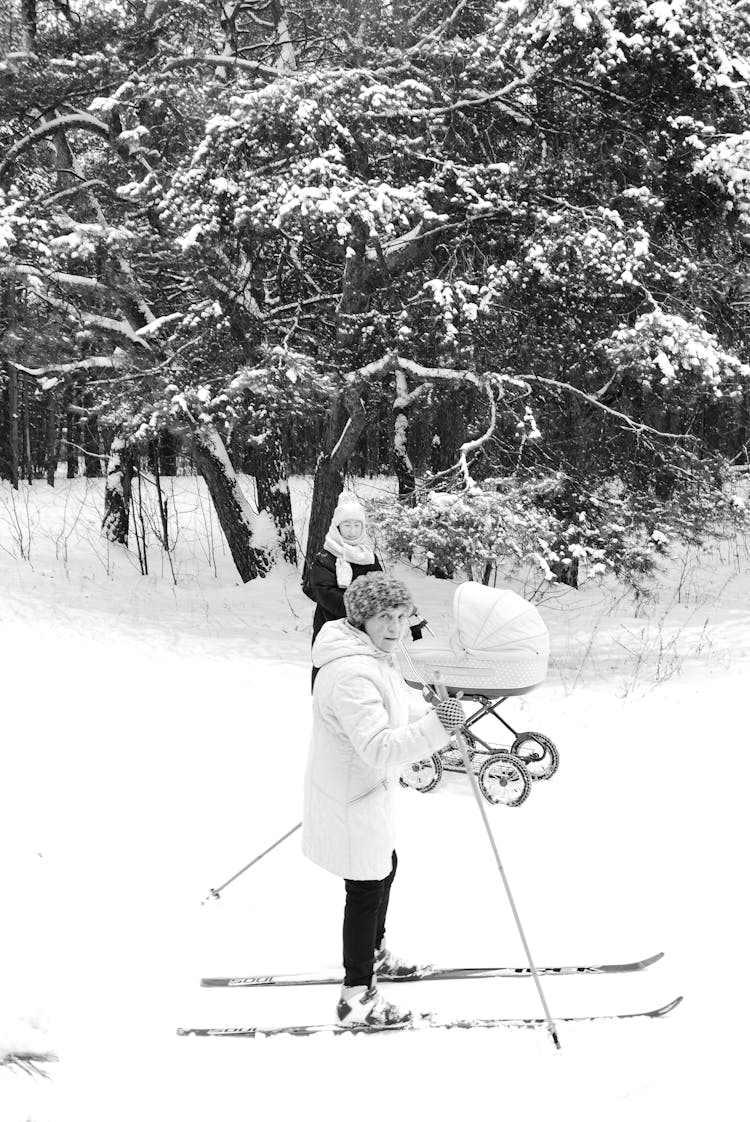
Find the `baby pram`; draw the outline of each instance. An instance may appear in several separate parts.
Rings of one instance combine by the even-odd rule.
[[[549,654],[548,631],[535,607],[511,590],[495,589],[470,581],[458,586],[453,601],[454,629],[448,639],[426,638],[399,649],[400,668],[409,686],[434,689],[437,672],[450,695],[478,704],[465,723],[469,759],[483,797],[492,804],[519,806],[529,797],[532,782],[551,778],[559,767],[559,754],[552,740],[538,731],[517,732],[497,711],[511,697],[528,693],[545,679]],[[401,784],[427,794],[440,784],[446,772],[465,772],[461,751],[452,745],[430,757],[408,766],[401,775]],[[513,738],[510,744],[496,744],[482,738],[475,729],[479,722],[488,718],[496,720]]]

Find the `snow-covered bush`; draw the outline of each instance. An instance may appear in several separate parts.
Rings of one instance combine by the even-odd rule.
[[[601,351],[619,374],[629,374],[645,393],[657,393],[677,411],[690,407],[699,397],[716,401],[726,398],[739,400],[750,385],[750,366],[725,350],[714,335],[680,316],[657,310],[639,316],[632,327],[622,327],[601,345]]]
[[[464,491],[429,491],[413,506],[387,499],[369,503],[373,523],[377,528],[379,548],[392,557],[406,559],[418,567],[446,574],[461,574],[488,583],[499,569],[511,570],[530,563],[538,570],[543,581],[579,585],[582,581],[611,574],[626,585],[641,589],[677,540],[699,542],[702,531],[718,532],[727,525],[750,527],[750,506],[728,484],[719,500],[714,489],[697,490],[690,501],[675,505],[654,495],[639,502],[622,480],[612,479],[587,489],[576,487],[571,479],[559,473],[535,479],[489,479]]]
[[[695,162],[694,175],[704,178],[718,188],[724,197],[726,209],[730,218],[739,224],[741,232],[745,237],[750,237],[750,132],[745,132],[720,138],[709,146],[696,135],[695,139],[698,150],[705,149],[705,154]],[[702,134],[710,136],[715,132],[715,128],[704,126]]]
[[[544,567],[545,540],[554,536],[554,520],[531,505],[516,486],[510,485],[501,492],[476,486],[461,492],[430,491],[415,507],[386,501],[372,504],[373,520],[387,553],[408,558],[416,565],[451,572],[459,570],[472,579],[488,582],[494,567],[506,562],[514,564],[535,560]]]

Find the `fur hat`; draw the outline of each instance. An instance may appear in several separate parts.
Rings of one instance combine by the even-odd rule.
[[[338,527],[342,521],[349,520],[361,522],[364,525],[366,521],[366,515],[363,507],[359,500],[354,493],[345,491],[341,493],[331,521],[331,527]]]
[[[366,621],[384,610],[403,608],[407,614],[411,612],[413,605],[412,597],[406,586],[400,581],[381,572],[377,571],[367,573],[355,579],[343,594],[347,620],[352,626],[361,629]]]

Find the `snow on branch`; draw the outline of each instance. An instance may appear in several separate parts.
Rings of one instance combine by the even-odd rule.
[[[636,104],[630,99],[613,91],[596,85],[578,78],[574,79],[569,77],[563,79],[546,74],[546,80],[565,89],[578,89],[584,92],[598,95],[605,99],[617,102],[632,109]]]
[[[406,54],[415,54],[428,44],[436,42],[443,37],[450,28],[467,4],[469,0],[459,0],[457,5],[445,20],[435,28],[425,34]]]
[[[163,70],[167,71],[197,65],[206,65],[214,67],[233,67],[240,70],[256,74],[274,81],[279,77],[278,71],[273,68],[237,57],[211,54],[196,55],[175,57],[167,59],[163,65]],[[163,47],[171,51],[173,49],[171,45],[162,42]]]
[[[411,360],[398,356],[396,360],[399,367],[405,371],[420,379],[438,379],[468,382],[479,385],[481,379],[474,371],[440,367],[425,367]]]
[[[164,326],[182,319],[182,313],[172,313],[153,319],[144,326],[137,329],[134,334],[139,341],[143,341],[148,337],[158,334]]]
[[[41,125],[10,148],[4,158],[0,163],[0,180],[24,151],[60,128],[76,128],[92,132],[109,139],[109,129],[106,124],[90,114],[82,112],[77,112],[54,118]]]
[[[694,439],[686,435],[665,432],[642,422],[635,421],[632,417],[605,404],[600,400],[598,394],[589,393],[563,381],[539,375],[527,374],[515,377],[492,375],[482,375],[469,370],[437,367],[425,367],[411,360],[397,356],[396,361],[398,367],[423,381],[433,379],[438,379],[468,382],[482,386],[491,397],[493,414],[492,428],[494,431],[494,396],[492,386],[499,383],[510,383],[520,388],[530,389],[528,383],[535,383],[574,394],[584,399],[594,407],[615,417],[636,433],[647,433],[675,441]],[[470,442],[462,448],[462,458],[489,439],[491,430],[477,442]]]
[[[662,431],[642,422],[638,422],[626,414],[604,404],[597,395],[586,392],[569,383],[539,375],[524,374],[520,379],[525,382],[533,382],[571,393],[582,398],[596,408],[617,418],[633,431],[639,434],[646,433],[674,441],[686,441],[697,439],[689,434],[677,434]]]
[[[488,379],[483,386],[490,406],[490,423],[485,432],[473,440],[465,442],[460,446],[458,466],[464,478],[466,489],[475,485],[469,471],[467,458],[470,453],[475,451],[488,441],[495,432],[497,419],[497,410],[495,400],[495,386]]]
[[[111,189],[104,179],[94,178],[80,182],[59,190],[47,196],[41,196],[36,200],[44,206],[48,206],[54,203],[58,203],[62,200],[83,191],[84,193],[94,187],[101,187],[110,193]],[[72,175],[75,173],[66,171],[66,174]]]
[[[49,389],[59,381],[61,377],[66,380],[71,376],[80,371],[104,369],[121,370],[124,364],[124,358],[122,354],[117,353],[107,356],[91,356],[68,363],[52,364],[42,367],[30,368],[18,363],[14,364],[18,370],[32,377],[39,379],[52,379],[51,384],[42,385],[42,389]]]
[[[309,305],[324,303],[336,302],[339,298],[339,293],[332,292],[328,294],[308,298],[272,308],[264,318],[271,320],[279,316],[288,312],[295,312]]]
[[[484,383],[484,378],[473,371],[449,368],[423,366],[412,360],[404,358],[393,352],[389,352],[379,358],[346,374],[343,380],[352,387],[376,375],[386,375],[396,367],[422,381],[437,379],[469,382],[475,384]]]
[[[531,118],[515,106],[505,103],[509,95],[517,89],[528,85],[528,80],[524,78],[517,78],[501,89],[476,98],[465,99],[443,106],[437,106],[425,109],[404,107],[370,114],[373,119],[387,119],[408,117],[412,119],[426,118],[433,119],[464,109],[472,109],[494,102],[499,104],[500,108],[510,116],[524,124],[531,124]]]
[[[348,373],[344,379],[347,384],[354,385],[374,375],[387,373],[392,368],[395,356],[390,352],[380,358],[362,367]]]
[[[46,273],[36,267],[17,264],[12,269],[16,276],[24,276],[68,287],[93,296],[105,295],[114,298],[114,293],[108,286],[93,278],[79,275],[60,272]],[[0,267],[0,276],[7,276],[11,272],[11,267]]]
[[[37,294],[32,288],[32,291],[45,305],[56,308],[64,314],[72,317],[85,328],[121,335],[130,342],[141,346],[148,350],[152,349],[143,336],[148,333],[143,329],[137,333],[125,319],[118,320],[101,315],[82,311],[73,304],[63,299],[59,299],[48,292]]]
[[[430,386],[426,381],[419,383],[413,390],[409,391],[405,371],[401,368],[396,375],[396,395],[393,404],[393,409],[398,410],[405,410],[410,408],[413,404],[430,391]]]

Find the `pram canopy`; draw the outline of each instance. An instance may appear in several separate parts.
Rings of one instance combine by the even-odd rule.
[[[434,672],[439,671],[449,691],[492,695],[524,693],[538,685],[546,676],[549,653],[549,634],[539,612],[533,605],[511,590],[493,588],[469,580],[456,589],[453,601],[454,626],[447,639],[425,638],[402,648],[399,656],[401,670],[408,684],[420,687],[434,682]]]

